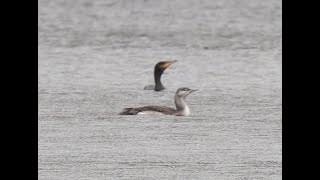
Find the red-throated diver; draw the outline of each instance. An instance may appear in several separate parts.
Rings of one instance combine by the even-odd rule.
[[[174,97],[174,101],[176,106],[176,109],[170,107],[162,106],[158,106],[154,105],[146,106],[135,108],[126,108],[118,115],[136,115],[139,113],[149,111],[162,113],[167,115],[186,116],[190,115],[190,111],[185,101],[185,99],[190,93],[197,91],[184,87],[182,87],[177,90]]]
[[[172,64],[178,61],[176,60],[172,60],[174,61],[165,61],[159,62],[155,65],[154,70],[154,75],[155,85],[148,85],[143,88],[146,90],[151,90],[160,91],[165,89],[161,82],[161,76],[165,69],[171,65]]]

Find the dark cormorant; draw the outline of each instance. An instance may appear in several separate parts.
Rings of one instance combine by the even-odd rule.
[[[158,62],[155,66],[154,71],[154,75],[155,85],[148,85],[143,88],[146,90],[151,90],[160,91],[165,89],[161,82],[161,77],[165,69],[169,67],[172,64],[178,61],[176,60],[172,60],[174,61],[166,61]]]

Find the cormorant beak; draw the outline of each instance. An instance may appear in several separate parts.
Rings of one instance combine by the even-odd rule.
[[[165,69],[171,65],[172,64],[178,61],[176,60],[172,60],[174,61],[168,61],[160,67],[163,67],[161,68]]]

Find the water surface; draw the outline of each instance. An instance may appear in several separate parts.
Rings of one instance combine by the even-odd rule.
[[[281,73],[282,49],[281,0],[266,1],[260,0],[195,0],[175,1],[121,0],[117,1],[87,0],[52,1],[46,0],[39,0],[38,52],[39,66],[39,112],[38,167],[39,179],[220,179],[281,179],[282,157],[282,118]],[[186,97],[191,113],[190,117],[163,116],[159,115],[121,116],[117,115],[123,108],[155,104],[174,107],[173,98],[176,89],[184,86],[200,90]],[[166,90],[161,92],[143,90],[144,85],[153,84],[153,67],[157,62],[166,59],[178,59],[179,61],[168,68],[163,75],[162,80]]]

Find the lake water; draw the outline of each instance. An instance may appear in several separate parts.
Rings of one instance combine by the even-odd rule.
[[[164,0],[160,1],[142,0],[115,0],[111,1],[95,0],[39,0],[38,51],[38,86],[39,107],[38,116],[38,169],[39,179],[188,179],[242,179],[267,179],[274,180],[281,179],[282,172],[282,0]],[[122,116],[117,114],[125,107],[135,107],[147,105],[162,105],[174,107],[173,96],[178,87],[186,87],[199,90],[186,98],[192,115],[185,117],[158,115]],[[163,74],[162,81],[167,90],[159,92],[143,90],[144,86],[153,83],[153,67],[158,61],[177,58],[178,62],[169,67]]]

